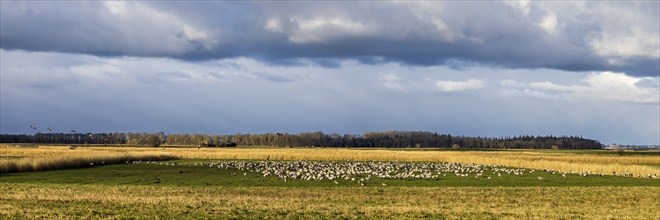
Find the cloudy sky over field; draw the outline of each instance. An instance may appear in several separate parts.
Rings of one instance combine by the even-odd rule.
[[[207,133],[211,134],[319,131],[356,134],[368,131],[401,130],[420,130],[471,136],[556,135],[580,135],[609,143],[636,144],[660,144],[660,5],[659,1],[591,2],[343,2],[153,2],[28,2],[0,1],[0,133],[32,133],[31,124],[35,124],[42,133],[49,126],[56,132],[67,132],[72,129],[83,132],[125,132]]]

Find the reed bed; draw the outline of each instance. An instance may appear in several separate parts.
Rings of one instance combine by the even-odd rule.
[[[78,150],[73,150],[67,147],[48,147],[30,148],[6,147],[0,148],[0,155],[5,156],[0,159],[0,173],[6,173],[53,170],[79,168],[94,166],[115,164],[141,160],[148,161],[154,161],[176,159],[178,157],[170,153],[162,152],[138,152],[116,151],[101,151],[88,149]]]

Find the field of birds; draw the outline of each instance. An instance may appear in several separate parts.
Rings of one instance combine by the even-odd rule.
[[[256,147],[216,148],[99,146],[63,146],[13,145],[0,145],[0,215],[0,219],[51,219],[96,218],[177,219],[181,218],[242,219],[286,218],[307,219],[349,218],[365,219],[384,218],[388,219],[433,218],[464,219],[503,218],[507,219],[578,218],[656,219],[660,213],[660,151],[556,150],[458,150],[436,149],[357,149],[335,148],[274,148]]]

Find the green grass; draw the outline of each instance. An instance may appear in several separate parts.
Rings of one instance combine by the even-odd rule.
[[[201,187],[213,186],[226,187],[334,187],[359,186],[358,183],[347,180],[339,180],[337,185],[331,180],[317,181],[290,180],[286,182],[273,176],[263,177],[258,174],[235,170],[230,170],[197,166],[189,166],[188,164],[207,160],[198,160],[185,159],[172,161],[178,165],[170,166],[151,164],[129,164],[109,165],[80,169],[1,174],[0,183],[28,183],[51,184],[82,184],[180,186]],[[381,183],[385,183],[389,187],[431,187],[440,186],[463,187],[498,187],[561,186],[660,186],[660,180],[607,176],[589,176],[585,177],[568,174],[565,178],[558,174],[552,174],[541,171],[536,171],[531,174],[527,171],[522,177],[504,173],[500,178],[487,171],[479,180],[472,174],[468,177],[458,177],[451,173],[432,180],[408,179],[398,180],[373,178],[364,187],[384,187]],[[536,180],[539,176],[543,177],[542,181]],[[489,175],[492,179],[486,179]]]

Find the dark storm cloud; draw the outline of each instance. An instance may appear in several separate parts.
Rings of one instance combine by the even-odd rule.
[[[250,57],[277,65],[305,65],[312,64],[324,67],[339,68],[342,60],[350,59],[369,64],[395,62],[418,66],[447,65],[453,68],[463,68],[469,63],[510,68],[546,68],[579,71],[588,70],[606,70],[623,71],[630,74],[656,76],[660,70],[660,45],[658,41],[660,8],[657,2],[440,2],[184,2],[15,2],[2,1],[0,47],[4,49],[81,53],[104,56],[123,56],[169,57],[187,60],[204,60],[235,57]]]

